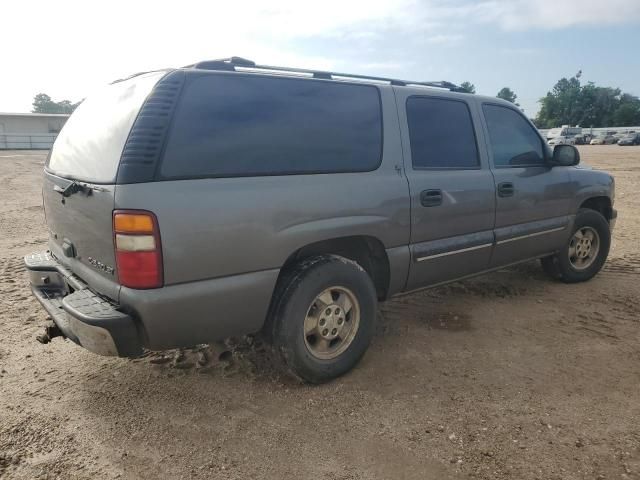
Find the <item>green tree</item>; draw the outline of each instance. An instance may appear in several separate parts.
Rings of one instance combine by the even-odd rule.
[[[35,95],[33,102],[33,107],[32,112],[37,113],[55,113],[53,112],[56,108],[55,104],[49,95],[42,93],[38,93],[40,94]]]
[[[538,122],[542,128],[550,128],[564,124],[577,124],[574,120],[576,115],[574,110],[578,107],[581,88],[579,78],[577,75],[569,79],[561,78],[555,85],[552,91],[540,100],[541,108],[538,114]]]
[[[620,103],[616,110],[613,113],[613,120],[615,125],[626,126],[636,126],[640,125],[640,100],[638,97],[628,94],[623,94],[620,99]]]
[[[471,82],[465,81],[459,86],[460,90],[466,93],[475,94],[476,92],[475,86]]]
[[[48,94],[40,93],[34,96],[32,113],[69,114],[73,112],[80,102],[72,103],[68,100],[63,100],[59,102],[54,102]]]
[[[516,102],[517,96],[509,87],[504,87],[497,93],[496,98],[500,98],[515,104],[516,106],[520,105]]]
[[[592,81],[582,86],[580,79],[582,72],[580,71],[574,77],[560,79],[551,91],[540,100],[541,108],[536,119],[536,124],[543,128],[551,128],[566,124],[598,127],[615,126],[630,126],[640,124],[640,100],[635,96],[621,92],[620,88],[603,87],[597,86]]]

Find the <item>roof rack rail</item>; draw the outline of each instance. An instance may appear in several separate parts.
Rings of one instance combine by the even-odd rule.
[[[327,71],[285,67],[265,65],[259,65],[252,61],[241,57],[235,57],[202,61],[183,67],[184,68],[189,68],[228,71],[249,70],[261,70],[275,72],[285,72],[305,74],[318,79],[329,79],[340,78],[375,81],[388,83],[395,86],[423,86],[446,89],[456,92],[465,92],[459,86],[447,81],[412,81],[383,77],[343,73]]]
[[[110,85],[122,82],[136,77],[142,75],[146,73],[150,73],[152,71],[141,71],[143,72],[138,72],[125,77],[116,79],[111,82],[110,81]]]

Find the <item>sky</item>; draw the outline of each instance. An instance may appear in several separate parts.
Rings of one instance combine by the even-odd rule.
[[[187,65],[199,60],[241,56],[262,64],[321,69],[415,80],[447,80],[458,84],[467,81],[474,83],[478,94],[495,95],[503,86],[511,87],[528,116],[534,116],[539,107],[537,102],[559,79],[583,70],[582,80],[640,95],[640,0],[432,0],[360,1],[338,0],[199,1],[183,0],[176,2],[133,0],[56,1],[26,0],[3,2],[0,35],[0,112],[28,112],[35,93],[47,93],[55,100],[78,101],[103,84],[139,71]]]

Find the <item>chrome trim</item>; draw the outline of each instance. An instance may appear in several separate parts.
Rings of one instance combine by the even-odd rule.
[[[566,229],[566,224],[565,226],[553,228],[553,229],[546,230],[525,235],[510,238],[498,241],[495,245],[500,245],[502,244],[533,237],[537,236],[551,233],[559,231]]]
[[[557,251],[552,251],[506,264],[499,265],[491,268],[454,278],[416,288],[411,290],[403,291],[393,294],[390,298],[396,298],[401,297],[425,290],[430,289],[468,279],[484,275],[485,274],[497,271],[511,266],[546,257],[557,253]]]
[[[432,259],[446,256],[461,253],[472,251],[493,246],[493,243],[489,243],[480,245],[447,252],[426,256],[417,258],[416,261],[419,262]]]

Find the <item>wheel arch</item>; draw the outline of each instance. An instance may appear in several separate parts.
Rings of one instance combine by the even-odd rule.
[[[587,209],[594,210],[598,212],[603,215],[607,222],[611,221],[613,215],[611,199],[607,196],[595,196],[588,198],[581,203],[579,207],[581,209]]]
[[[332,254],[342,256],[356,262],[368,273],[372,280],[379,300],[383,300],[387,298],[390,276],[390,264],[384,244],[377,238],[369,235],[355,235],[327,239],[305,245],[299,248],[290,254],[281,268],[278,281],[295,265],[306,258],[326,254]]]

